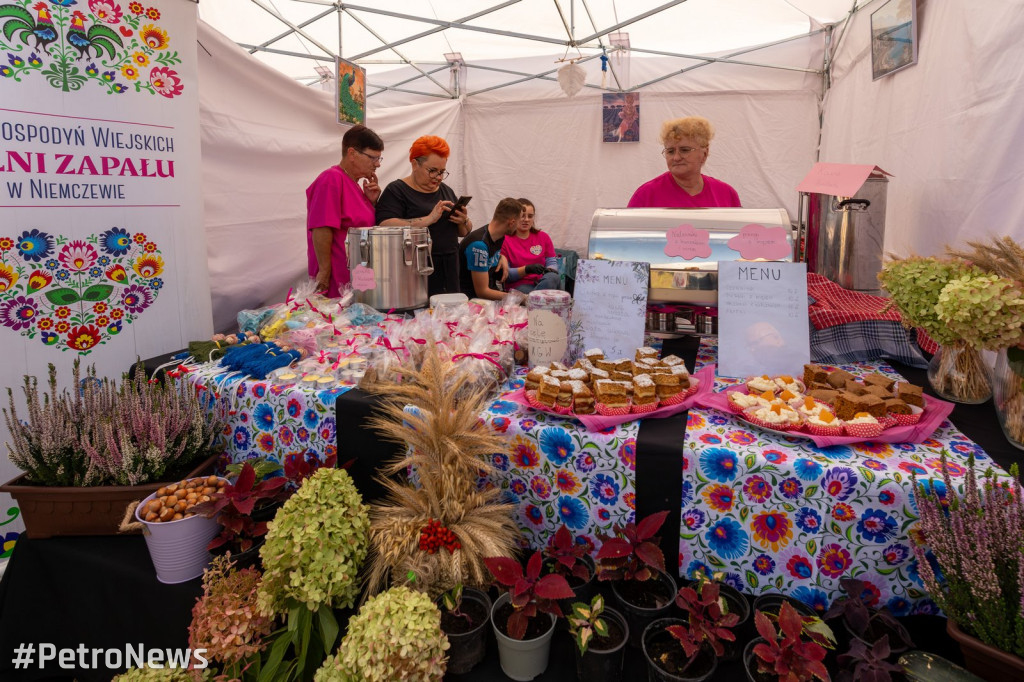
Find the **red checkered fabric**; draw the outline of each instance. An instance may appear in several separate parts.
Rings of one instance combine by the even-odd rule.
[[[822,329],[853,322],[872,320],[902,321],[901,315],[894,307],[882,312],[890,299],[847,290],[821,275],[814,273],[808,273],[807,278],[808,295],[816,301],[808,308],[810,321],[815,329]],[[923,350],[930,353],[936,352],[938,346],[923,330],[917,329],[917,340]]]

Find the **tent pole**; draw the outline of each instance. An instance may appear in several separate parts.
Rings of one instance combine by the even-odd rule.
[[[262,43],[257,47],[250,49],[250,54],[254,53],[260,48],[266,47],[294,33],[294,31],[290,29]],[[298,24],[299,29],[313,23],[335,11],[334,9],[329,9],[324,12],[302,22]]]

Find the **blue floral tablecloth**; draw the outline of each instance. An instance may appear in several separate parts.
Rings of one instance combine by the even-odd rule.
[[[910,533],[918,515],[911,482],[914,474],[944,496],[941,453],[948,452],[947,472],[961,490],[970,455],[974,455],[978,471],[997,466],[986,453],[946,420],[923,444],[861,444],[818,447],[810,440],[780,436],[745,424],[730,414],[716,410],[691,409],[685,436],[679,563],[683,575],[698,569],[725,572],[725,581],[749,593],[784,592],[822,610],[839,594],[839,577],[854,576],[869,583],[874,605],[886,604],[897,616],[939,612],[933,601],[927,598],[910,543]],[[899,376],[884,362],[840,366],[857,376],[870,372]],[[704,339],[697,359],[698,368],[716,359],[715,341]],[[717,391],[737,380],[716,381]]]
[[[571,529],[579,541],[601,546],[596,532],[611,533],[613,526],[634,520],[636,439],[640,421],[634,421],[595,432],[588,432],[577,420],[532,410],[502,397],[522,387],[522,376],[510,382],[508,391],[491,403],[480,416],[510,441],[510,455],[494,454],[492,463],[496,470],[488,482],[504,490],[507,498],[518,505],[516,520],[529,546],[540,550],[563,522]]]
[[[334,404],[338,396],[353,387],[347,386],[317,391],[294,385],[276,385],[269,382],[242,378],[236,374],[225,374],[222,368],[213,362],[191,368],[187,376],[201,392],[209,391],[225,399],[227,412],[223,432],[224,447],[233,462],[263,456],[281,463],[288,454],[306,452],[322,459],[335,454],[337,449],[336,424]]]

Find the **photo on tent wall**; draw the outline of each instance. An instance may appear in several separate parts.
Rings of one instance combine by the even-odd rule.
[[[336,70],[338,122],[344,124],[364,124],[366,107],[366,74],[364,69],[356,64],[340,58],[336,58]]]
[[[871,14],[871,48],[873,81],[917,63],[916,0],[889,0],[884,5]]]
[[[602,100],[603,141],[616,143],[623,142],[639,142],[639,122],[640,114],[639,93],[631,92],[627,93],[603,93]]]

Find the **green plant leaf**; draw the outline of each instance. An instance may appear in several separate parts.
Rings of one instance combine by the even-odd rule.
[[[320,630],[326,653],[329,653],[333,649],[338,637],[339,630],[339,626],[332,609],[326,605],[321,605],[317,613],[319,618]]]
[[[95,302],[101,301],[107,299],[111,294],[114,288],[112,285],[104,284],[96,284],[88,287],[82,294],[81,299],[86,301]]]
[[[53,305],[70,305],[79,302],[81,299],[76,291],[70,288],[60,288],[46,292],[45,296]]]
[[[270,648],[270,652],[265,665],[261,669],[256,682],[274,682],[278,679],[277,675],[278,669],[291,643],[291,639],[285,635],[285,631],[282,630],[277,633],[274,643]]]

